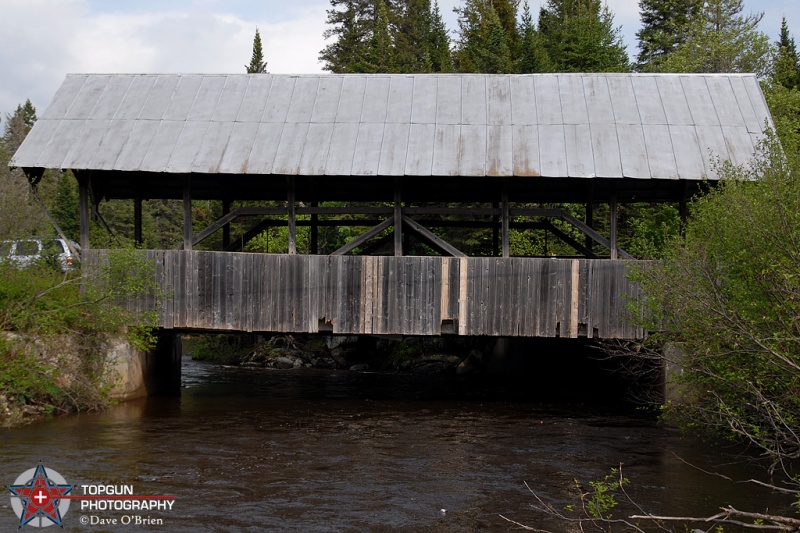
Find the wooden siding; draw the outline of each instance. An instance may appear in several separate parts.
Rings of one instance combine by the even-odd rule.
[[[159,307],[159,326],[167,329],[263,332],[410,335],[440,335],[444,332],[470,336],[584,337],[641,339],[642,331],[629,323],[626,306],[630,298],[640,297],[640,289],[627,279],[628,263],[624,261],[578,259],[339,256],[285,255],[192,251],[146,251],[147,256],[155,262],[157,279],[167,295]],[[127,302],[132,310],[151,309],[157,304],[153,297]],[[103,250],[86,251],[85,268],[102,261]]]

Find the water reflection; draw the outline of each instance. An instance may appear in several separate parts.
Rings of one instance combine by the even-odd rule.
[[[631,481],[630,494],[654,513],[709,515],[724,503],[757,511],[777,510],[789,503],[772,494],[703,474],[677,458],[709,468],[731,460],[658,425],[647,417],[590,405],[551,405],[539,403],[525,387],[509,388],[508,383],[431,379],[345,372],[289,371],[218,367],[187,361],[184,366],[184,390],[181,398],[153,398],[124,404],[103,414],[64,417],[2,434],[0,463],[8,484],[40,459],[74,483],[133,483],[137,494],[169,494],[177,496],[173,513],[150,513],[164,519],[163,530],[275,531],[487,531],[508,529],[499,514],[558,532],[565,527],[532,512],[525,483],[561,508],[575,498],[573,479],[599,479],[620,462]],[[758,472],[745,464],[728,464],[722,471],[738,480],[751,478]],[[8,505],[0,514],[0,529],[9,530],[18,523]],[[77,502],[64,522],[79,531]]]

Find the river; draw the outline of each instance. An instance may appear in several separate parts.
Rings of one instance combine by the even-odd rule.
[[[0,431],[0,466],[7,486],[39,461],[75,487],[72,494],[82,494],[81,485],[130,486],[135,495],[175,496],[172,510],[80,510],[88,501],[72,501],[63,521],[66,531],[507,531],[511,525],[499,515],[554,532],[577,530],[530,508],[535,499],[526,486],[559,509],[576,500],[575,478],[585,483],[603,477],[622,462],[630,496],[651,513],[710,516],[723,504],[753,511],[788,512],[788,500],[749,484],[735,483],[701,472],[700,468],[744,480],[761,473],[732,450],[714,449],[658,424],[652,416],[583,398],[580,403],[545,403],[520,382],[311,370],[284,371],[211,365],[184,359],[181,397],[158,397],[122,404],[106,412],[59,417],[18,429]],[[14,531],[20,523],[7,498],[0,501],[0,531]],[[99,520],[117,520],[117,524],[98,525]]]

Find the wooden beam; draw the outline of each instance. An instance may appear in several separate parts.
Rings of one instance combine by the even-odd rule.
[[[183,183],[183,249],[188,251],[192,250],[192,236],[193,232],[192,223],[192,202],[191,177],[185,177]]]
[[[500,255],[500,218],[497,214],[492,217],[492,255],[496,257]],[[496,211],[501,211],[500,207],[498,202],[494,202],[493,206]]]
[[[396,178],[394,185],[394,212],[393,216],[394,226],[394,255],[397,257],[403,256],[402,241],[403,243],[402,235],[403,213],[401,202],[401,184],[399,178]]]
[[[288,217],[287,215],[288,231],[288,254],[297,254],[296,237],[296,207],[295,203],[296,199],[295,192],[295,180],[293,176],[287,178],[287,186],[288,192],[287,197]]]
[[[313,213],[310,218],[311,225],[310,230],[310,253],[315,255],[319,253],[318,250],[319,246],[318,215]],[[318,202],[312,202],[312,207],[318,207]]]
[[[590,252],[582,245],[577,241],[567,234],[555,226],[550,222],[550,221],[546,221],[544,224],[546,225],[548,230],[550,231],[564,242],[575,249],[579,253],[589,257]]]
[[[582,221],[576,218],[566,211],[562,211],[561,218],[571,224],[590,237],[596,242],[605,247],[611,250],[611,241],[607,239],[588,226]],[[622,249],[618,249],[619,255],[626,259],[636,259],[631,255]]]
[[[222,228],[223,233],[222,236],[222,245],[223,249],[227,248],[230,244],[230,223],[225,223]],[[222,202],[222,212],[223,216],[230,214],[231,204],[231,200],[228,198],[224,198]]]
[[[617,198],[615,193],[612,193],[610,200],[610,257],[613,261],[618,258],[617,241],[618,236],[617,233],[618,211]]]
[[[501,196],[502,224],[502,257],[506,258],[510,257],[510,245],[509,234],[510,224],[509,203],[507,183],[505,179],[503,181]]]
[[[429,230],[403,214],[403,223],[416,233],[436,249],[455,257],[467,257],[465,254],[433,233]]]
[[[90,233],[89,204],[89,179],[81,173],[80,175],[76,175],[79,185],[79,205],[80,227],[80,244],[82,251],[90,249],[90,241],[89,237]]]
[[[593,229],[593,219],[594,205],[590,199],[586,204],[585,210],[586,208],[585,222],[586,226]],[[592,250],[594,242],[592,238],[588,235],[586,235],[585,243],[585,247],[587,251],[587,257],[593,256],[593,250]]]
[[[331,253],[331,255],[343,255],[353,250],[392,226],[394,223],[394,217],[392,216],[379,224],[373,227],[360,236],[346,244],[346,245]]]

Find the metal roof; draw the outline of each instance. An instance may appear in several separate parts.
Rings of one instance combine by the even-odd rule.
[[[118,74],[114,75],[69,75],[10,162],[17,167],[172,173],[325,176],[524,176],[591,178],[715,179],[714,158],[746,163],[772,120],[755,75],[730,74],[537,74],[533,75],[431,74],[403,75],[274,75]]]

